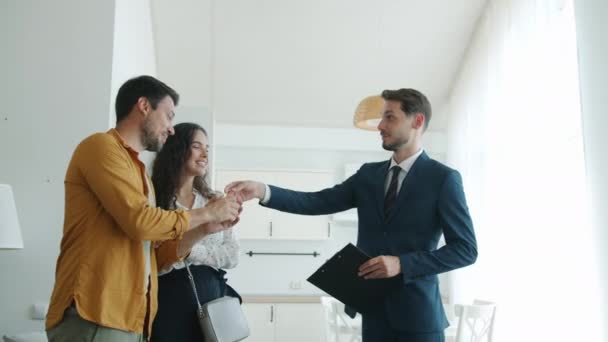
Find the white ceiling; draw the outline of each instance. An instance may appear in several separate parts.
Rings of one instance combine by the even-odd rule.
[[[423,91],[433,103],[436,115],[431,123],[431,129],[442,129],[445,124],[445,115],[441,111],[477,20],[484,7],[485,0],[202,0],[152,0],[153,18],[159,76],[177,88],[182,95],[182,105],[211,108],[218,123],[289,125],[324,127],[352,127],[352,112],[361,98],[388,89],[411,87]]]

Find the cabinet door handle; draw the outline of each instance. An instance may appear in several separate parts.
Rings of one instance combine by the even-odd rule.
[[[274,320],[274,305],[271,305],[270,308],[270,322],[272,323]]]
[[[272,237],[273,235],[273,225],[271,220],[269,227],[269,236]]]
[[[329,239],[331,236],[331,225],[329,221],[327,224],[327,235]]]

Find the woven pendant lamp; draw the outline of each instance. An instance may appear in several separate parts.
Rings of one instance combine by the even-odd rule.
[[[356,109],[353,120],[354,126],[362,129],[375,131],[382,117],[384,108],[384,99],[378,95],[365,97],[359,104]]]

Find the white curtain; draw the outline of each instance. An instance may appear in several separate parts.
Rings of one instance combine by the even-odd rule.
[[[449,107],[448,162],[462,172],[466,191],[478,238],[479,258],[475,266],[450,274],[450,301],[455,302],[468,302],[474,298],[497,301],[495,338],[497,342],[525,341],[600,341],[600,321],[597,251],[588,217],[587,209],[579,95],[574,17],[570,1],[544,0],[490,0],[472,40],[452,90]]]

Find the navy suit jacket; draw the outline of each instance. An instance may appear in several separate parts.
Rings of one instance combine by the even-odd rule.
[[[266,206],[281,211],[309,215],[321,215],[335,213],[356,207],[358,212],[358,237],[357,246],[371,256],[387,255],[398,256],[401,262],[402,280],[400,288],[386,296],[382,308],[392,328],[399,331],[416,333],[441,331],[448,326],[440,295],[437,274],[469,265],[475,262],[477,255],[476,240],[464,193],[460,173],[428,157],[422,152],[409,171],[399,191],[396,202],[388,216],[384,218],[384,189],[390,161],[364,164],[355,174],[342,183],[317,192],[301,192],[270,186],[271,196]],[[443,232],[446,244],[437,250],[438,241]]]

